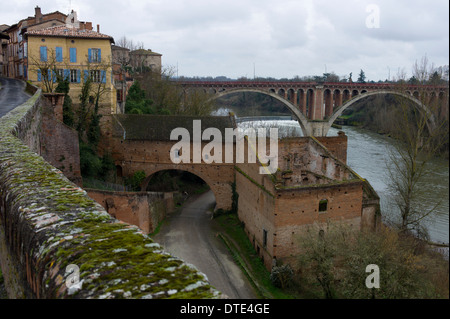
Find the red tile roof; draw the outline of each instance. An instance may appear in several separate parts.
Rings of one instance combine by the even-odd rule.
[[[26,32],[25,35],[30,36],[40,36],[63,37],[76,38],[95,39],[108,39],[114,43],[114,39],[110,36],[91,30],[84,30],[75,28],[71,26],[63,25],[59,25],[61,26],[56,26],[38,30],[34,30]]]

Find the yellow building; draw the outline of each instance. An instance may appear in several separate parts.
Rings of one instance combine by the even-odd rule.
[[[27,69],[28,79],[34,84],[41,87],[45,91],[52,91],[56,86],[56,73],[70,80],[70,95],[74,104],[79,104],[79,97],[83,83],[89,76],[93,82],[92,95],[98,90],[102,92],[100,100],[101,113],[116,113],[116,92],[113,84],[111,43],[114,43],[114,39],[107,35],[100,33],[97,26],[97,32],[85,27],[81,27],[74,18],[69,16],[66,24],[38,30],[32,30],[25,33],[27,44]]]

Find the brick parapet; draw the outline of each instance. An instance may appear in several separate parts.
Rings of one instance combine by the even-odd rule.
[[[138,228],[112,218],[100,205],[88,197],[85,191],[67,179],[63,174],[30,149],[21,138],[28,137],[32,144],[37,144],[31,137],[36,135],[40,125],[39,120],[31,126],[33,118],[37,120],[43,95],[39,89],[29,101],[18,107],[0,119],[0,261],[9,297],[15,298],[214,298],[222,295],[210,286],[205,276],[192,266],[164,252],[162,247],[155,243]],[[69,265],[76,265],[79,269],[80,287],[65,284],[72,276],[66,271]]]

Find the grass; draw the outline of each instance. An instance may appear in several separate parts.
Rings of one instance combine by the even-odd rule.
[[[236,214],[226,214],[216,217],[215,219],[222,229],[224,233],[222,238],[239,266],[252,283],[260,298],[265,299],[289,299],[295,298],[299,297],[295,294],[284,291],[276,287],[271,283],[270,274],[257,254],[246,234]]]

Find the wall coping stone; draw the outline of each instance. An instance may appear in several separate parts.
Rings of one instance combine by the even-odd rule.
[[[27,126],[23,121],[30,117],[30,112],[39,112],[43,92],[39,89],[25,104],[19,106],[0,119],[0,229],[16,268],[25,291],[24,295],[9,297],[44,298],[142,298],[146,299],[159,298],[223,298],[224,296],[210,285],[206,277],[193,266],[165,252],[162,247],[137,228],[112,218],[100,205],[87,196],[87,192],[71,182],[59,171],[34,152],[18,138]],[[67,280],[72,278],[67,266],[72,264],[79,267],[80,281],[78,286],[66,285]]]

